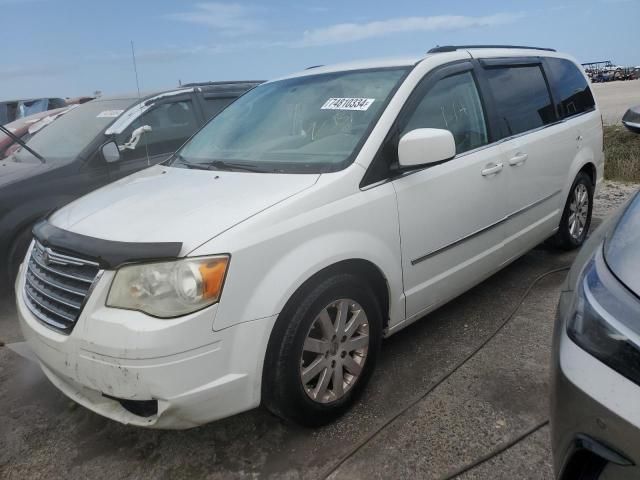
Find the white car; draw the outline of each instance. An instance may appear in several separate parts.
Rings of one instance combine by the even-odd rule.
[[[282,417],[307,425],[320,425],[335,419],[353,403],[373,373],[382,339],[404,328],[491,275],[549,237],[561,248],[581,246],[589,227],[594,189],[603,174],[602,123],[585,75],[573,60],[552,50],[521,47],[437,47],[423,57],[318,67],[256,87],[226,108],[178,151],[172,160],[117,181],[66,206],[35,227],[34,239],[17,280],[17,304],[22,330],[48,378],[73,400],[100,414],[124,423],[157,428],[188,428],[263,405]],[[103,151],[113,162],[118,151],[107,143]]]

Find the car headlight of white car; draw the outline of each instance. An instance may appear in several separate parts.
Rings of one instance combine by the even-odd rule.
[[[217,302],[221,294],[230,258],[226,254],[217,256],[189,258],[163,262],[127,265],[117,270],[108,295],[106,305],[110,307],[137,310],[159,318],[172,318],[194,312]]]

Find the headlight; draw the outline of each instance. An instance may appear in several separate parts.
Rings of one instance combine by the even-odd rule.
[[[172,318],[193,312],[215,303],[219,300],[227,270],[229,257],[225,255],[219,256],[191,258],[173,261],[123,266],[117,271],[107,298],[107,306],[141,311],[160,318]]]
[[[601,247],[594,258],[589,262],[578,285],[575,313],[568,321],[567,332],[570,338],[583,349],[628,379],[640,385],[640,347],[638,343],[640,338],[640,301],[613,276],[604,262]]]

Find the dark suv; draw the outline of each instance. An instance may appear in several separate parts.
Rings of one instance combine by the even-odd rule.
[[[59,207],[97,188],[134,172],[165,160],[195,132],[211,118],[242,94],[260,83],[255,81],[238,82],[212,82],[205,84],[194,84],[174,90],[157,93],[139,98],[133,95],[98,99],[78,106],[46,127],[27,143],[29,149],[23,148],[0,162],[0,285],[12,280],[27,249],[34,223]]]

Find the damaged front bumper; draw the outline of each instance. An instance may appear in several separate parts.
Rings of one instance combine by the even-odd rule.
[[[36,356],[49,380],[72,400],[99,414],[125,424],[156,428],[179,429],[190,428],[259,406],[263,355],[261,344],[265,344],[276,317],[241,323],[220,331],[213,331],[212,326],[216,315],[217,305],[178,319],[166,320],[155,319],[138,312],[105,307],[105,300],[113,273],[105,272],[96,285],[71,333],[66,335],[45,326],[28,309],[22,296],[23,274],[19,275],[16,287],[17,311],[23,335]]]

